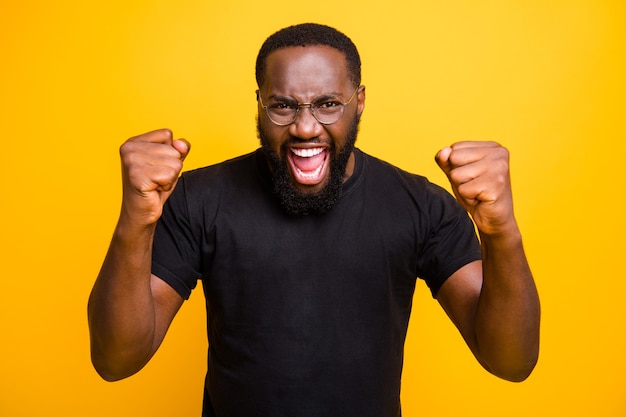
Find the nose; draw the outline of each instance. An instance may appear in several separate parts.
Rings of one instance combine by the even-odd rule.
[[[295,121],[289,126],[290,134],[294,137],[304,140],[309,140],[322,134],[323,128],[322,124],[313,116],[312,109],[309,104],[308,106],[301,106]]]

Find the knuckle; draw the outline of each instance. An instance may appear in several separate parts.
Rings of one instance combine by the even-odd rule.
[[[458,195],[462,197],[463,199],[468,200],[466,199],[471,199],[475,196],[474,187],[469,185],[469,184],[464,183],[466,184],[460,184],[457,188]]]
[[[125,161],[136,160],[138,155],[141,153],[139,148],[136,142],[128,141],[120,146],[119,151],[121,158]]]
[[[132,142],[128,141],[126,141],[120,146],[119,151],[120,155],[123,156],[129,153],[133,147]]]
[[[176,167],[171,166],[163,170],[163,177],[166,183],[167,182],[172,182],[177,178],[179,171]]]
[[[455,166],[461,163],[462,151],[459,149],[455,149],[453,147],[449,155],[448,160],[453,166]]]
[[[126,149],[125,151],[121,153],[122,165],[128,169],[131,169],[140,163],[140,157],[137,153],[132,151],[133,150]]]
[[[457,185],[466,183],[468,180],[467,176],[463,170],[457,169],[453,169],[449,174],[449,178],[452,183]]]
[[[179,164],[175,164],[161,166],[153,174],[155,182],[163,185],[173,183],[177,178],[179,174],[180,170],[177,165]]]
[[[507,157],[506,159],[504,154],[502,157],[498,158],[493,165],[494,167],[502,178],[506,177],[509,170],[509,161]]]
[[[173,160],[172,167],[175,172],[175,175],[178,175],[182,169],[183,167],[183,162],[181,159],[177,158]]]
[[[460,181],[461,177],[457,170],[451,170],[449,173],[449,177],[450,181],[456,184],[458,184]]]
[[[510,153],[508,149],[502,146],[500,146],[498,147],[498,151],[497,153],[499,157],[508,161],[508,160],[510,157]]]

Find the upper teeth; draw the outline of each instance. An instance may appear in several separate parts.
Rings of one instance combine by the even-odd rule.
[[[304,149],[300,148],[292,148],[291,151],[296,155],[300,157],[311,157],[319,154],[324,151],[324,147],[319,147],[317,148]]]

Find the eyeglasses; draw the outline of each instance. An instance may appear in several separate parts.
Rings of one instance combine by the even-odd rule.
[[[338,97],[331,95],[321,96],[308,103],[300,103],[294,100],[288,100],[282,99],[274,103],[268,105],[264,105],[259,90],[257,90],[257,97],[261,105],[265,110],[269,119],[275,124],[279,126],[286,126],[292,124],[297,118],[301,108],[308,107],[314,118],[320,123],[324,125],[329,125],[337,122],[343,116],[345,107],[352,101],[360,87],[359,85],[347,102],[338,101]]]

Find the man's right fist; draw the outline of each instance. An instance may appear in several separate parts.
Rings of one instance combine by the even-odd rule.
[[[123,197],[122,216],[136,226],[146,226],[155,224],[161,215],[163,205],[174,189],[183,166],[183,162],[190,149],[190,143],[183,139],[174,140],[172,132],[166,128],[146,133],[129,139],[120,147],[123,175]]]

